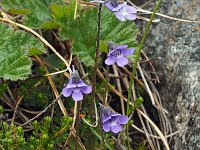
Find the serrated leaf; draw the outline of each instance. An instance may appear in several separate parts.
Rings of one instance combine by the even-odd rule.
[[[26,79],[31,72],[31,61],[29,57],[28,58],[28,54],[32,55],[38,53],[42,54],[45,50],[45,49],[42,43],[32,35],[23,31],[15,31],[11,28],[7,28],[4,24],[0,23],[0,73],[0,77],[2,77],[5,79],[17,80],[20,79]]]
[[[52,21],[51,13],[50,12],[49,5],[53,3],[60,3],[64,1],[62,0],[2,0],[2,6],[5,10],[15,14],[25,14],[25,25],[32,28],[36,29],[37,28],[43,28],[45,27],[44,23],[47,22]],[[53,28],[56,26],[49,26]]]
[[[67,21],[59,17],[55,16],[53,17],[57,18],[59,25],[60,23],[61,29],[59,34],[63,40],[73,39],[73,45],[71,50],[73,54],[76,54],[80,60],[80,61],[85,63],[85,65],[90,66],[94,64],[96,40],[97,32],[97,8],[85,11],[80,14],[78,19],[69,21],[70,20]],[[138,44],[137,45],[136,37],[139,32],[139,31],[134,22],[133,21],[129,21],[121,22],[108,10],[107,9],[103,9],[101,18],[101,30],[100,37],[101,41],[100,46],[100,51],[103,52],[101,51],[107,52],[107,48],[104,43],[108,43],[110,41],[116,42],[118,44],[128,44],[130,48],[131,47],[137,48]]]

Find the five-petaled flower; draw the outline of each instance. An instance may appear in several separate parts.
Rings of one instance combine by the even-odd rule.
[[[117,45],[113,42],[109,42],[108,46],[109,48],[109,52],[107,56],[109,57],[105,60],[105,62],[107,65],[111,65],[115,63],[116,62],[119,67],[122,67],[128,64],[128,58],[126,56],[132,55],[134,51],[134,48],[128,48],[128,45]]]
[[[73,70],[73,72],[71,76],[70,77],[69,81],[65,87],[63,88],[62,93],[65,97],[69,97],[71,94],[74,101],[78,101],[83,100],[83,93],[86,94],[87,94],[91,93],[92,89],[92,87],[85,84],[80,78],[79,74],[77,70]]]
[[[101,104],[100,105],[101,119],[101,123],[104,131],[107,132],[112,131],[113,133],[117,133],[121,131],[122,131],[122,127],[121,124],[127,124],[128,122],[128,117],[120,114],[118,114],[110,110],[106,107]]]
[[[111,11],[113,12],[118,19],[122,21],[129,20],[134,20],[136,19],[136,15],[137,11],[135,7],[127,5],[127,2],[125,2],[121,4],[117,1],[119,0],[106,0],[105,2],[105,6]]]

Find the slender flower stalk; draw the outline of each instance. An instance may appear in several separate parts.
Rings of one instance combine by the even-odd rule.
[[[99,4],[98,15],[97,31],[96,44],[96,53],[95,62],[93,74],[92,83],[92,88],[91,103],[91,115],[93,114],[95,97],[96,91],[96,83],[97,69],[98,67],[99,53],[100,37],[101,20],[101,16],[102,4]]]
[[[100,2],[98,10],[98,16],[97,21],[98,19],[97,26],[97,30],[96,45],[96,53],[95,62],[93,74],[92,83],[92,89],[91,100],[90,115],[92,119],[95,102],[96,90],[96,79],[98,66],[99,56],[99,51],[100,41],[100,37],[101,21],[101,17],[102,5]],[[89,139],[90,143],[89,141],[89,149],[93,149],[95,144],[94,135],[90,134],[91,135]]]

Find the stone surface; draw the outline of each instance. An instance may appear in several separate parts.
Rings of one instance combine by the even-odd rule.
[[[188,23],[177,21],[167,19],[156,16],[156,18],[160,18],[162,20],[158,23],[154,23],[149,34],[146,44],[145,50],[149,56],[154,58],[158,57],[162,57],[161,61],[157,61],[157,71],[162,71],[163,75],[162,84],[160,92],[165,105],[164,107],[167,108],[170,113],[170,118],[174,131],[183,128],[180,133],[173,137],[173,142],[171,142],[171,148],[175,150],[200,150],[200,23]],[[185,19],[196,20],[200,20],[200,0],[161,0],[161,6],[158,12],[175,17]]]

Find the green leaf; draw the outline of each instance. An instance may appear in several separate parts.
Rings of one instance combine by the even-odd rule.
[[[108,52],[108,46],[107,42],[103,41],[100,40],[100,47],[99,48],[100,52]]]
[[[15,31],[11,28],[7,28],[4,24],[0,23],[0,73],[0,77],[2,77],[5,79],[17,80],[20,79],[26,79],[31,72],[31,61],[28,55],[32,55],[44,53],[45,49],[42,43],[32,35],[23,31]]]
[[[55,8],[53,14],[59,14],[59,16],[57,15],[53,15],[55,19],[61,27],[60,33],[59,34],[63,40],[67,40],[71,39],[73,41],[73,45],[71,51],[72,53],[77,55],[81,62],[84,62],[86,66],[91,66],[94,64],[96,40],[97,32],[97,10],[95,7],[94,9],[90,9],[86,11],[81,11],[81,12],[76,20],[71,19],[71,21],[69,21],[69,17],[66,16],[66,10],[62,12],[60,8],[56,12]],[[103,52],[107,52],[107,43],[110,41],[116,42],[118,44],[128,44],[130,48],[131,47],[137,48],[138,46],[136,39],[137,34],[140,32],[133,21],[128,21],[122,22],[117,19],[109,10],[105,9],[103,9],[101,17],[101,28],[100,39],[101,37],[100,46],[100,51]],[[66,19],[64,18],[68,18],[68,20]]]
[[[129,115],[135,110],[140,107],[143,102],[144,101],[142,97],[139,97],[135,100],[134,101],[133,105],[130,106],[129,112],[128,116]]]
[[[4,106],[0,105],[0,115],[3,111],[3,107]]]
[[[2,2],[1,6],[7,11],[9,11],[14,14],[25,14],[25,25],[32,28],[44,28],[46,29],[44,24],[47,22],[53,21],[52,20],[51,14],[50,12],[49,5],[56,2],[57,3],[61,3],[64,1],[62,0],[2,0]],[[53,24],[52,26],[48,25],[48,29],[50,27],[55,28],[55,26]]]

